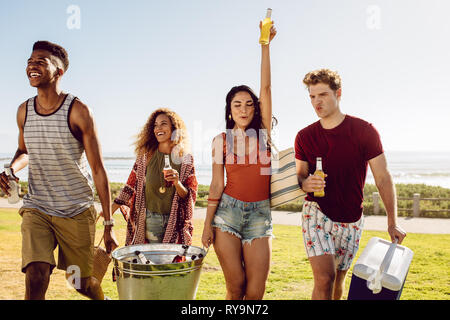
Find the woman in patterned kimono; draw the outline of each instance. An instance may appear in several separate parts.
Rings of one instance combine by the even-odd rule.
[[[189,146],[185,124],[179,115],[168,109],[162,108],[153,112],[137,137],[135,145],[136,160],[126,184],[112,205],[112,213],[120,209],[127,222],[126,245],[149,243],[164,243],[191,244],[193,228],[192,220],[198,185],[192,156],[189,152]],[[169,156],[172,169],[163,171],[166,154]]]

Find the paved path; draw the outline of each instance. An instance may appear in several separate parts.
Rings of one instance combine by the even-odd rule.
[[[447,234],[450,234],[450,219],[428,218],[412,218],[398,217],[398,223],[406,232],[411,233]],[[298,212],[272,211],[272,219],[274,224],[291,225],[301,226],[301,220],[300,213]],[[364,229],[366,230],[387,231],[387,220],[385,216],[365,216],[365,222]],[[10,205],[5,198],[0,198],[0,208],[20,208],[22,204],[22,201],[14,205]],[[204,219],[206,214],[206,208],[195,208],[194,213],[194,219]],[[96,207],[98,211],[101,210],[100,204],[96,202]]]
[[[398,217],[398,224],[408,233],[419,233],[442,234],[450,234],[450,219],[426,218],[420,218]],[[274,224],[291,225],[301,226],[301,217],[299,212],[272,211],[272,220]],[[387,220],[386,216],[365,216],[364,229],[365,230],[387,231]],[[206,214],[206,208],[196,208],[194,214],[194,218],[199,219],[204,219]]]

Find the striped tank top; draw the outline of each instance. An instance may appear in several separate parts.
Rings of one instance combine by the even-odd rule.
[[[39,114],[35,109],[36,97],[29,99],[27,103],[27,111],[24,129],[24,138],[29,157],[28,182],[28,192],[23,199],[23,207],[28,208],[35,208],[51,216],[64,217],[72,217],[88,209],[93,203],[93,188],[92,179],[88,171],[88,166],[82,143],[74,137],[69,126],[69,116],[72,105],[76,98],[72,94],[67,94],[61,106],[54,112],[48,115]]]

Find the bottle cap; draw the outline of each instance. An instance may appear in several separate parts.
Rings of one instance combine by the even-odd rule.
[[[266,17],[267,18],[271,18],[272,9],[271,8],[267,8]]]

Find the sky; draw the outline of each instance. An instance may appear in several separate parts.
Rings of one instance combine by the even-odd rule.
[[[450,77],[450,65],[448,61],[450,26],[450,1],[442,0],[421,1],[307,0],[268,0],[110,1],[52,0],[32,1],[0,1],[0,37],[2,41],[0,89],[0,153],[14,153],[17,147],[16,111],[22,102],[36,94],[36,89],[30,87],[24,70],[35,40],[48,40],[62,45],[69,52],[70,66],[62,81],[62,89],[77,96],[93,110],[103,153],[132,154],[134,138],[154,109],[166,106],[179,113],[187,125],[197,163],[210,160],[210,147],[213,136],[225,130],[224,110],[226,93],[235,85],[246,84],[259,94],[260,65],[259,22],[265,17],[266,8],[270,7],[278,34],[271,44],[273,113],[279,122],[274,131],[274,140],[280,150],[293,146],[296,132],[318,120],[301,79],[308,71],[324,67],[338,71],[342,78],[342,98],[340,106],[343,113],[359,117],[373,124],[380,133],[385,151],[450,151]]]

